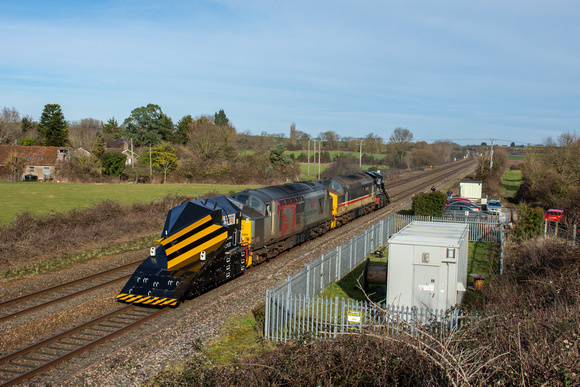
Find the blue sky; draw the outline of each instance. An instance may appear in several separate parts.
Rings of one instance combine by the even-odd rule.
[[[212,115],[222,108],[238,131],[288,133],[293,121],[297,129],[315,136],[330,129],[342,137],[364,137],[372,132],[387,141],[395,128],[408,128],[418,141],[452,140],[462,144],[488,142],[493,139],[500,144],[539,144],[549,137],[556,139],[561,133],[580,131],[580,1],[447,1],[310,0],[284,1],[247,0],[185,1],[0,1],[0,105],[38,119],[46,103],[60,103],[67,120],[116,118],[120,123],[137,107],[156,103],[176,123],[185,115]]]

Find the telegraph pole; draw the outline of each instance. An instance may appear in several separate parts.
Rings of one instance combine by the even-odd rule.
[[[490,170],[491,170],[493,166],[493,143],[494,139],[491,139],[491,143],[490,160],[489,166]]]
[[[307,175],[309,179],[310,173],[310,138],[308,141],[308,151],[307,155],[308,154],[307,159],[308,161],[307,160],[308,166],[308,171]]]
[[[319,148],[318,159],[318,180],[320,180],[321,166],[320,164],[321,160],[321,140],[318,140],[319,145],[318,150]]]
[[[362,148],[363,142],[361,139],[359,145],[360,145],[359,156],[359,167],[362,171]]]

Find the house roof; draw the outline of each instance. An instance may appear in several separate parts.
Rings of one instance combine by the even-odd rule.
[[[56,147],[36,146],[3,145],[0,145],[0,165],[4,165],[7,161],[11,154],[15,152],[25,159],[27,165],[56,165],[57,161],[58,151],[65,148]]]

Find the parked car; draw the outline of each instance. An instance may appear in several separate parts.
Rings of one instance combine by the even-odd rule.
[[[487,204],[487,211],[494,214],[499,213],[502,211],[502,205],[500,201],[498,200],[489,200],[489,201]]]
[[[549,209],[545,215],[544,219],[549,221],[558,222],[562,221],[564,216],[564,212],[563,209],[551,208],[553,209]]]
[[[487,220],[487,215],[480,210],[480,208],[474,205],[470,206],[465,203],[457,203],[446,206],[444,210],[444,216],[464,219],[465,218],[474,218],[482,220]]]
[[[460,201],[456,202],[452,202],[448,205],[446,205],[446,207],[451,206],[464,206],[469,207],[477,211],[481,211],[481,207],[477,205],[470,202],[465,202]]]
[[[38,176],[30,174],[28,174],[24,176],[24,181],[36,181],[38,180]]]
[[[455,202],[464,202],[471,203],[469,199],[458,197],[451,197],[446,204],[447,205],[448,205]]]

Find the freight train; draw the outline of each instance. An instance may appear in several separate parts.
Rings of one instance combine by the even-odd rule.
[[[176,307],[185,299],[192,298],[240,275],[249,267],[270,259],[295,246],[319,236],[355,218],[386,206],[390,202],[381,173],[367,172],[334,177],[327,180],[300,182],[241,191],[235,194],[186,202],[169,210],[159,241],[160,246],[150,248],[150,254],[136,270],[116,298],[120,302],[159,307]]]

